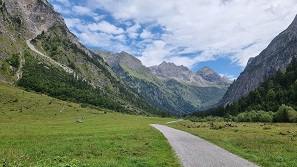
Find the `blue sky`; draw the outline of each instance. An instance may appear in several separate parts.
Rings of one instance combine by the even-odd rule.
[[[91,49],[98,49],[115,52],[125,51],[135,56],[141,60],[143,64],[147,66],[158,65],[164,61],[186,66],[195,71],[204,66],[208,66],[220,74],[225,75],[230,79],[236,78],[244,68],[249,58],[256,56],[264,49],[266,48],[270,41],[282,31],[287,28],[294,18],[297,13],[297,5],[296,0],[194,0],[103,0],[48,0],[54,7],[56,11],[62,15],[69,29],[78,37],[79,41]]]

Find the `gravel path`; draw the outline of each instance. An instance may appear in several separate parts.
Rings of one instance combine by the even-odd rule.
[[[162,125],[152,124],[152,126],[161,131],[168,140],[171,145],[175,151],[184,167],[256,167],[256,165],[227,151],[219,147],[200,138],[183,131],[178,130]]]
[[[27,44],[29,48],[35,52],[48,60],[52,63],[60,67],[68,73],[72,74],[73,73],[75,72],[70,68],[60,63],[59,63],[51,58],[42,53],[35,48],[34,45],[31,44],[31,39],[28,40],[26,40],[26,44]]]

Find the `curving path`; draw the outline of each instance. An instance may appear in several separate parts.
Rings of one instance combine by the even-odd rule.
[[[227,151],[217,146],[189,133],[171,128],[163,125],[152,124],[150,125],[154,127],[163,133],[175,151],[181,162],[184,167],[255,167],[258,166],[254,164]]]
[[[75,72],[70,68],[60,63],[59,63],[51,58],[42,53],[35,48],[34,45],[31,44],[31,39],[27,40],[26,39],[26,43],[30,49],[38,54],[43,57],[50,61],[51,63],[56,65],[60,67],[68,73],[72,74],[73,73]]]

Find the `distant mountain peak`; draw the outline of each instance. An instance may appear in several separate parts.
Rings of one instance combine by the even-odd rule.
[[[204,79],[210,82],[213,82],[222,80],[223,78],[212,69],[206,66],[204,66],[204,67],[197,71],[196,74],[200,76]]]
[[[170,72],[168,71],[172,72],[177,71],[182,71],[191,72],[188,67],[181,65],[179,66],[171,62],[168,62],[164,61],[159,65],[157,66],[153,66],[150,68],[154,69],[158,68],[160,70],[164,72],[164,70]]]
[[[197,73],[202,72],[207,73],[205,72],[210,73],[215,73],[215,71],[209,67],[208,66],[204,66],[204,67],[198,70]]]

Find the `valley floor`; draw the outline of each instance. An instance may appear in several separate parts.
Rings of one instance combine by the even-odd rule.
[[[264,167],[279,166],[297,166],[297,159],[296,161],[297,153],[297,123],[231,123],[231,126],[226,126],[226,122],[214,122],[212,126],[209,122],[192,122],[188,120],[187,120],[166,125],[168,126],[185,131],[200,137],[217,145],[239,156]]]
[[[156,118],[131,115],[126,115],[102,109],[83,108],[78,104],[57,100],[42,94],[31,93],[5,84],[0,84],[0,164],[4,166],[127,166],[131,167],[138,166],[178,167],[181,166],[178,159],[163,134],[152,127],[148,124],[162,124],[194,134],[252,162],[262,166],[297,166],[297,124],[232,123],[232,126],[227,126],[222,122],[217,122],[211,127],[209,123],[196,123],[186,120],[173,121],[173,119]],[[166,122],[172,122],[167,125]]]
[[[111,111],[83,108],[79,105],[74,103],[70,103],[51,98],[45,95],[32,93],[28,92],[5,85],[0,85],[0,104],[1,108],[0,113],[0,164],[4,166],[127,166],[131,167],[136,166],[161,166],[165,167],[169,166],[176,167],[180,166],[179,162],[169,144],[161,133],[148,125],[152,123],[165,123],[173,119],[167,119],[127,115],[116,113]],[[76,123],[79,119],[84,123]]]

